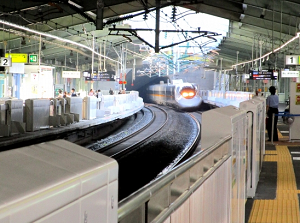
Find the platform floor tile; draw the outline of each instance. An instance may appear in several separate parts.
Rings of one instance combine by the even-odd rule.
[[[299,191],[297,189],[294,169],[290,153],[287,146],[277,146],[275,151],[270,150],[266,150],[266,154],[263,162],[277,162],[277,183],[276,198],[273,200],[254,199],[253,204],[249,218],[248,223],[300,223],[299,200],[298,201]]]

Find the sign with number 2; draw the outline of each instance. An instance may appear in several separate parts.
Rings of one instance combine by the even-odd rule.
[[[8,66],[8,67],[12,65],[11,58],[1,57],[0,60],[0,66]]]

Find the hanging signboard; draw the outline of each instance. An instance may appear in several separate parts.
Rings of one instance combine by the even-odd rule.
[[[299,76],[299,71],[281,71],[281,77],[284,78],[294,78],[294,77],[298,78]]]
[[[62,78],[80,78],[80,71],[62,71]]]
[[[106,72],[94,72],[90,77],[86,76],[85,75],[85,80],[88,81],[115,81],[113,77],[115,73],[115,71],[108,71]]]
[[[83,72],[83,77],[90,77],[91,76],[90,72],[86,71]]]
[[[286,55],[285,62],[286,65],[298,65],[299,63],[299,56],[297,55]]]
[[[38,54],[29,54],[29,63],[32,64],[37,64],[38,62]]]
[[[100,81],[114,81],[112,78],[112,74],[107,72],[99,72],[98,75],[98,79],[100,79]]]
[[[243,75],[245,79],[249,79],[250,78],[250,74],[243,74]]]
[[[0,66],[6,67],[7,65],[8,67],[12,66],[12,62],[11,58],[7,57],[8,58],[4,57],[1,57],[0,60]]]
[[[278,72],[271,70],[264,70],[260,71],[250,70],[249,74],[250,76],[249,80],[250,79],[255,80],[277,80],[278,76]]]
[[[44,75],[52,75],[52,67],[40,67],[40,73]]]
[[[300,59],[299,55],[286,55],[285,58],[285,65],[299,65],[300,63]]]
[[[12,63],[27,63],[28,61],[28,54],[14,53],[7,53],[6,52],[5,57],[10,57],[12,59]]]
[[[3,57],[1,57],[0,60],[0,66],[6,67],[7,65],[8,67],[12,66],[12,62],[11,58],[7,57],[9,58]]]

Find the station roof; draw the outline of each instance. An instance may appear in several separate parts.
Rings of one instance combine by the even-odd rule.
[[[0,20],[26,27],[34,30],[68,39],[91,47],[93,35],[96,39],[96,49],[106,42],[109,46],[107,56],[118,61],[121,43],[126,43],[127,39],[122,36],[109,35],[108,27],[115,23],[117,27],[125,28],[118,22],[123,14],[135,14],[141,11],[145,13],[155,9],[157,2],[153,0],[139,0],[135,1],[123,0],[37,0],[15,0],[13,1],[1,1],[0,6]],[[262,55],[277,48],[290,39],[299,31],[300,23],[298,10],[300,2],[296,0],[281,1],[257,0],[198,0],[180,1],[159,1],[160,8],[172,5],[179,6],[201,13],[205,13],[228,19],[230,23],[228,32],[217,48],[218,54],[214,55],[215,59],[210,66],[216,68],[220,67],[220,57],[223,62],[223,68],[231,68],[236,62],[249,61],[252,57],[257,58],[260,54],[260,47],[258,43],[262,43]],[[65,61],[69,67],[77,60],[76,56],[78,51],[79,65],[91,63],[91,52],[70,43],[62,43],[50,37],[35,35],[29,32],[0,22],[0,49],[3,45],[12,53],[38,53],[40,43],[42,48],[42,57],[44,62],[64,65]],[[284,54],[298,54],[299,48],[299,41],[295,41],[283,49],[265,59],[261,64],[265,67],[284,67]],[[134,56],[142,57],[143,53],[137,45],[129,44],[128,59]],[[142,43],[133,35],[130,40],[134,43]],[[244,66],[239,66],[238,70],[242,71]],[[71,49],[73,54],[72,60],[70,59]],[[210,30],[216,32],[219,30]]]

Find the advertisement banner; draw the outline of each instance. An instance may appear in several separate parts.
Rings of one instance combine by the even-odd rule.
[[[296,100],[295,105],[300,105],[300,95],[296,95]]]
[[[300,92],[300,83],[296,83],[296,92]]]

